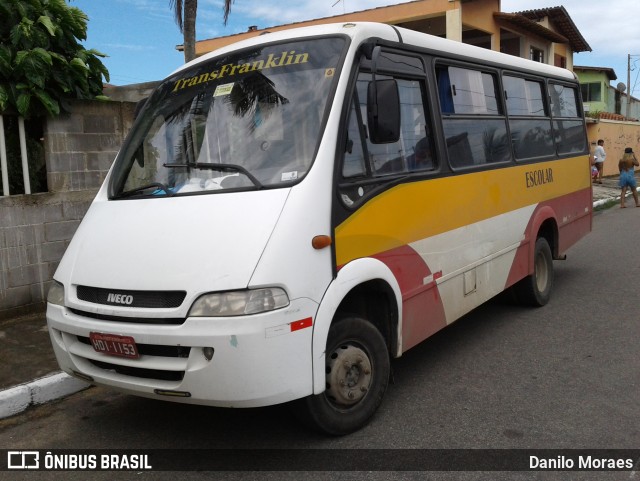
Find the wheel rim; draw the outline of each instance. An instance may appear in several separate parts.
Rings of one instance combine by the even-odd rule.
[[[327,370],[326,377],[327,387],[326,394],[335,404],[343,406],[351,406],[361,401],[369,391],[373,377],[371,362],[365,351],[355,345],[344,344],[339,346],[328,355],[326,366]]]
[[[548,285],[549,279],[549,270],[546,258],[543,252],[539,252],[536,258],[535,267],[536,285],[539,292],[544,292]]]

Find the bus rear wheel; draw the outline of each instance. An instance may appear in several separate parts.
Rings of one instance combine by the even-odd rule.
[[[297,415],[310,427],[330,435],[344,435],[355,431],[368,424],[381,402],[389,382],[390,364],[389,355],[384,338],[375,326],[363,319],[354,317],[348,317],[333,323],[329,331],[327,344],[325,369],[326,375],[326,390],[318,395],[313,395],[298,401],[295,407]]]
[[[534,264],[533,273],[520,281],[514,286],[515,290],[516,296],[521,303],[528,306],[540,307],[546,305],[550,298],[553,285],[554,274],[553,267],[553,259],[550,246],[546,238],[540,236],[536,241],[533,260]]]

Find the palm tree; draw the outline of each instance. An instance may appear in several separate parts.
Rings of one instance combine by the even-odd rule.
[[[184,39],[184,51],[185,63],[195,59],[195,40],[196,34],[195,29],[197,9],[197,0],[170,0],[170,7],[174,12],[175,19],[180,31],[183,35]]]
[[[228,19],[228,17],[230,13],[231,5],[236,0],[225,0],[223,8],[224,12],[224,23],[226,26]]]
[[[170,7],[174,12],[176,22],[184,38],[184,50],[185,62],[189,62],[195,58],[196,28],[197,0],[169,0]],[[226,26],[232,3],[235,0],[225,0],[223,8],[224,16],[224,23]]]

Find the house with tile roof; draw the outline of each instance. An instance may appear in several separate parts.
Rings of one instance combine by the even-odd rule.
[[[408,2],[380,7],[328,17],[313,19],[287,24],[264,27],[250,26],[246,32],[198,41],[196,45],[196,52],[198,56],[238,41],[270,32],[319,24],[364,21],[379,22],[402,27],[446,38],[569,69],[573,69],[573,53],[591,51],[591,48],[580,32],[564,7],[545,8],[512,13],[501,12],[500,0],[416,0]]]
[[[622,82],[612,85],[618,78],[614,70],[608,67],[574,66],[574,72],[578,77],[581,84],[584,109],[588,116],[594,118],[617,120],[622,121],[627,117],[627,102],[630,101],[629,114],[629,120],[640,119],[640,100],[632,96],[628,97],[627,86]]]

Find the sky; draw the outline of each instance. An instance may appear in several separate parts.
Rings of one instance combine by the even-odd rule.
[[[87,40],[83,44],[109,56],[102,60],[110,73],[110,84],[121,85],[159,80],[167,76],[184,62],[183,54],[175,48],[184,42],[173,17],[168,0],[69,0],[69,4],[83,10],[89,17]],[[631,54],[631,76],[632,94],[640,98],[640,29],[638,23],[640,4],[635,0],[619,0],[607,2],[596,0],[501,0],[502,12],[512,12],[563,5],[593,51],[574,54],[574,65],[613,68],[618,78],[612,84],[627,83],[628,54]],[[315,18],[325,17],[403,2],[390,0],[300,0],[296,2],[271,2],[267,0],[238,0],[233,3],[228,24],[223,23],[222,0],[199,0],[196,30],[198,40],[244,32],[251,24],[262,28]]]

